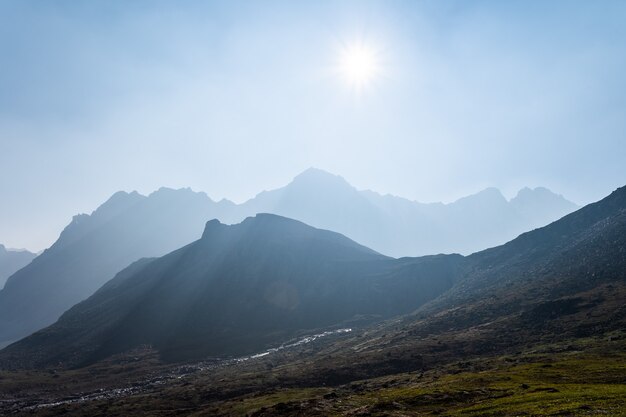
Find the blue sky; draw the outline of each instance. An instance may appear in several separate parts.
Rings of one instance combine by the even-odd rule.
[[[423,201],[448,201],[493,185],[510,197],[522,186],[546,186],[581,204],[601,198],[626,182],[626,2],[526,1],[430,1],[252,2],[0,1],[0,243],[39,250],[49,245],[75,212],[89,212],[116,190],[149,192],[162,186],[185,187],[205,191],[214,199],[246,200],[261,190],[281,186],[310,165],[342,175],[355,186]],[[335,71],[342,45],[360,42],[376,48],[382,71],[371,84],[357,94]]]

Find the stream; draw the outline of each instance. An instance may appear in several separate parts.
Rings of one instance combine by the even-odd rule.
[[[141,380],[122,388],[104,389],[67,396],[51,402],[44,402],[50,400],[42,399],[24,398],[0,402],[0,411],[13,413],[23,411],[47,408],[70,404],[77,404],[90,401],[110,400],[147,392],[165,384],[169,381],[182,379],[192,374],[261,358],[285,350],[305,345],[329,336],[352,332],[352,328],[342,328],[307,336],[252,355],[229,359],[214,360],[182,365],[173,369],[162,375]]]

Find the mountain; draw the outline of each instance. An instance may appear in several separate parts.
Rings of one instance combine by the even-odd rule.
[[[523,232],[555,220],[575,208],[573,204],[545,189],[522,190],[516,198],[508,202],[497,189],[489,189],[449,204],[423,204],[392,196],[382,196],[374,192],[357,190],[342,178],[317,169],[309,169],[298,176],[285,187],[261,193],[247,202],[237,205],[227,200],[214,202],[205,193],[195,193],[188,189],[174,190],[163,188],[146,197],[137,193],[118,192],[92,213],[75,216],[54,244],[26,267],[14,274],[0,293],[0,346],[19,339],[54,322],[64,311],[90,295],[123,268],[142,257],[158,257],[197,239],[206,221],[215,217],[225,223],[237,223],[260,212],[272,213],[302,221],[315,227],[337,231],[385,255],[400,256],[442,253],[468,253],[503,243]]]
[[[382,318],[410,312],[452,286],[461,255],[445,255],[417,258],[392,259],[379,254],[337,233],[313,228],[297,221],[270,214],[259,214],[231,227],[214,220],[207,223],[201,239],[158,259],[138,261],[118,274],[88,299],[69,310],[53,325],[6,348],[0,359],[5,366],[83,365],[142,345],[152,345],[167,360],[201,359],[207,356],[229,356],[255,352],[279,344],[304,333],[339,325],[349,326],[351,321],[372,317]]]
[[[0,288],[3,287],[8,277],[32,261],[37,255],[26,250],[15,250],[7,249],[4,245],[0,244]]]
[[[177,405],[186,411],[221,416],[244,414],[257,416],[330,415],[352,416],[357,415],[393,416],[424,415],[458,416],[623,415],[626,408],[625,368],[626,362],[626,187],[621,187],[601,201],[587,206],[545,227],[525,233],[504,245],[482,251],[463,258],[453,287],[412,314],[353,331],[344,336],[288,352],[265,356],[238,366],[190,376],[183,386],[160,390],[146,404],[144,396],[129,397],[111,404],[92,406],[93,411],[126,409],[159,410],[187,393],[194,393]]]
[[[465,272],[454,287],[441,297],[423,308],[423,315],[439,314],[442,320],[454,320],[445,313],[453,311],[456,322],[474,326],[488,318],[502,320],[506,316],[521,327],[548,324],[552,318],[558,319],[561,314],[575,316],[584,311],[594,310],[593,317],[607,321],[603,324],[609,327],[624,324],[626,310],[622,307],[616,310],[610,305],[626,288],[626,187],[622,187],[601,201],[589,205],[547,226],[524,234],[504,245],[476,253],[466,258]],[[581,318],[569,323],[581,333],[584,326],[592,327],[587,319]],[[602,306],[607,308],[601,314]]]
[[[381,324],[321,352],[316,360],[309,359],[309,369],[299,368],[299,372],[307,373],[319,383],[335,380],[353,380],[417,369],[430,369],[443,364],[488,356],[517,355],[525,348],[537,353],[538,346],[553,353],[560,343],[565,351],[582,350],[587,342],[583,338],[597,337],[600,348],[619,336],[626,326],[626,187],[621,187],[601,201],[589,205],[547,226],[525,233],[504,245],[479,252],[463,258],[451,288],[413,313]]]
[[[195,193],[188,189],[176,190],[163,188],[146,197],[135,192],[131,193],[119,192],[115,194],[90,215],[77,215],[63,231],[57,241],[29,264],[12,275],[0,293],[0,345],[19,339],[54,322],[67,309],[89,296],[119,271],[140,258],[163,255],[198,238],[204,224],[208,219],[219,216],[230,209],[229,201],[213,202],[203,193]]]
[[[336,231],[384,254],[395,257],[427,255],[437,253],[457,253],[468,254],[505,243],[522,233],[547,224],[575,210],[576,205],[544,188],[523,189],[509,202],[496,188],[490,188],[448,204],[436,203],[425,204],[389,195],[384,196],[371,191],[359,191],[341,177],[317,169],[311,168],[300,174],[287,186],[275,190],[263,192],[236,208],[235,221],[262,211],[272,213],[302,221],[313,226]]]
[[[547,224],[553,221],[553,212],[560,212],[567,213],[573,211],[576,207],[562,196],[558,195],[543,187],[539,187],[532,189],[524,186],[517,194],[514,198],[510,200],[510,204],[514,207],[517,213],[528,220],[540,224]]]
[[[370,338],[354,340],[360,347],[373,343],[355,363],[369,372],[393,359],[400,364],[411,361],[420,345],[435,337],[452,337],[453,352],[503,348],[552,334],[584,332],[584,327],[610,329],[625,323],[614,303],[622,293],[626,268],[626,187],[599,201],[546,226],[526,233],[504,245],[466,256],[448,255],[394,259],[376,253],[336,233],[315,229],[299,222],[274,215],[260,214],[231,227],[214,220],[207,223],[201,239],[158,259],[139,261],[120,273],[88,299],[65,313],[57,323],[5,349],[0,356],[3,363],[29,367],[57,364],[86,364],[145,344],[155,347],[165,359],[181,360],[255,352],[306,332],[331,327],[362,316],[391,317],[420,310],[400,320],[393,320]],[[554,325],[554,320],[541,317],[588,313],[593,310],[593,317]],[[497,190],[486,190],[479,198],[505,204]],[[469,211],[477,200],[469,198],[458,203]],[[349,346],[346,359],[361,354]],[[439,350],[435,358],[446,357]],[[614,295],[604,293],[612,287]]]
[[[587,206],[545,227],[526,233],[504,245],[476,253],[461,260],[452,288],[413,313],[361,328],[343,336],[247,361],[239,365],[189,375],[183,384],[159,390],[146,402],[145,395],[124,398],[111,404],[93,404],[91,410],[160,410],[184,396],[177,406],[189,413],[195,412],[219,416],[243,414],[258,416],[327,415],[374,415],[378,416],[431,415],[455,416],[460,415],[503,416],[534,415],[622,415],[626,405],[624,381],[626,356],[626,187],[622,187],[601,201]]]
[[[315,227],[336,231],[345,235],[352,239],[389,255],[385,250],[385,243],[389,238],[388,234],[384,227],[387,216],[370,203],[368,199],[341,177],[318,169],[310,168],[297,176],[286,186],[275,190],[262,192],[252,199],[242,204],[237,208],[238,220],[259,213],[271,213],[298,220]]]
[[[626,186],[600,201],[587,206],[547,226],[525,233],[508,243],[467,256],[435,256],[392,260],[333,233],[316,231],[291,220],[262,215],[232,227],[209,221],[202,239],[161,258],[141,260],[119,274],[86,301],[74,307],[54,325],[0,352],[0,368],[51,366],[55,369],[5,373],[0,407],[9,414],[27,410],[37,415],[115,415],[176,414],[281,416],[285,415],[619,415],[624,408],[624,367],[626,363]],[[354,326],[352,332],[317,338],[239,360],[167,365],[157,359],[151,346],[171,360],[190,359],[218,352],[227,344],[252,351],[297,334],[312,310],[320,325],[349,317],[351,305],[370,313],[381,309],[391,315],[404,310],[393,299],[404,292],[408,300],[421,294],[417,311],[364,326]],[[58,365],[82,365],[138,344],[143,347],[81,369],[66,370]],[[337,294],[323,291],[325,279],[334,277],[332,287],[351,290]],[[418,289],[437,283],[446,283],[427,294]],[[264,291],[274,280],[281,280],[278,290]],[[362,269],[358,280],[345,271]],[[272,307],[282,310],[270,322]],[[303,297],[293,297],[292,284]],[[227,331],[213,338],[218,328]]]

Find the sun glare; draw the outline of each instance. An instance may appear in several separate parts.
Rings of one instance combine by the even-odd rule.
[[[346,46],[341,52],[339,64],[339,69],[344,79],[353,87],[359,90],[365,87],[373,81],[380,74],[380,65],[376,51],[370,46],[359,43]]]

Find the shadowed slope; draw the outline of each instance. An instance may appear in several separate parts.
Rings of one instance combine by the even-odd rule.
[[[1,356],[4,365],[23,366],[66,364],[74,365],[87,363],[144,344],[155,346],[166,359],[176,360],[200,358],[209,355],[233,355],[253,352],[286,340],[302,332],[334,325],[366,315],[386,317],[409,312],[448,289],[453,283],[461,257],[456,255],[397,260],[383,256],[336,233],[316,229],[299,222],[273,215],[260,214],[237,225],[227,226],[215,220],[208,222],[201,239],[161,258],[136,264],[119,274],[88,299],[65,313],[57,323],[5,349]]]
[[[4,245],[0,244],[0,289],[2,289],[7,279],[14,273],[31,262],[37,255],[25,250],[15,250],[7,249]]]
[[[543,228],[526,233],[505,245],[480,252],[464,258],[458,280],[452,288],[413,314],[384,323],[358,336],[326,349],[305,373],[320,381],[352,380],[414,369],[427,369],[441,363],[468,359],[476,356],[513,353],[538,343],[556,343],[591,336],[597,337],[626,329],[626,188],[622,187],[601,201],[587,206]]]
[[[220,215],[226,203],[214,203],[205,194],[182,190],[161,189],[147,197],[135,193],[117,193],[90,215],[77,215],[64,230],[57,241],[28,265],[10,277],[0,295],[0,346],[12,340],[16,340],[54,322],[67,309],[89,296],[116,273],[141,257],[162,255],[199,237],[202,226],[208,219]]]

